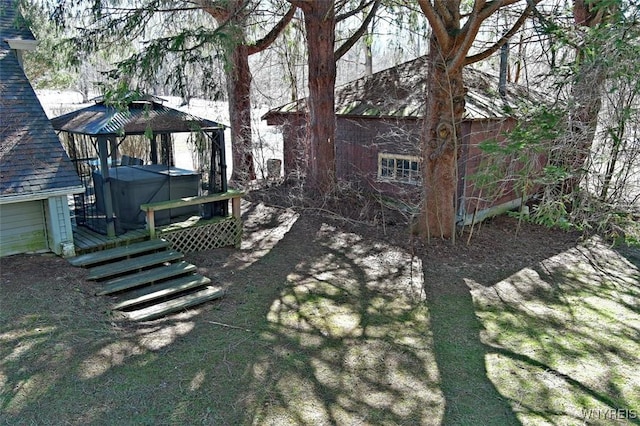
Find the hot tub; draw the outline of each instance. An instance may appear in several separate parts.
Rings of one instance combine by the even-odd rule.
[[[200,181],[200,176],[198,172],[162,165],[122,166],[109,169],[113,207],[119,226],[125,229],[137,229],[145,224],[146,216],[140,209],[140,204],[165,201],[199,195]],[[199,206],[191,206],[156,212],[156,223],[160,225],[169,223],[170,219],[182,216],[200,214]],[[105,213],[103,182],[103,177],[100,171],[93,171],[93,178],[96,191],[96,206],[98,211]]]

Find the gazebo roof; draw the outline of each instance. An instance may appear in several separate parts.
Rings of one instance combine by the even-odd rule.
[[[185,133],[200,129],[204,130],[223,129],[227,126],[214,121],[197,117],[173,108],[163,105],[164,100],[154,96],[135,97],[130,100],[125,108],[117,108],[106,103],[104,97],[96,98],[94,105],[53,118],[51,122],[55,130],[78,134],[83,134],[92,136],[105,135],[129,135],[144,134],[150,131],[154,133]]]

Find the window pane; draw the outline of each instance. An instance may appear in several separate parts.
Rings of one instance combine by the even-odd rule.
[[[421,181],[420,168],[420,162],[417,160],[409,158],[395,158],[384,156],[380,156],[379,161],[380,178],[384,178],[388,180],[393,180],[401,182],[414,183],[418,183]]]
[[[389,178],[393,176],[393,171],[394,163],[393,159],[387,158],[382,158],[381,161],[381,176]]]

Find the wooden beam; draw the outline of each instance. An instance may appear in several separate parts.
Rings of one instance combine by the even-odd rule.
[[[231,199],[232,203],[232,213],[233,217],[239,220],[241,219],[241,211],[240,207],[241,203],[241,198],[239,197],[234,197]]]
[[[156,211],[201,204],[232,199],[235,198],[240,198],[244,195],[244,191],[233,190],[229,190],[225,192],[202,196],[187,197],[179,199],[143,204],[140,207],[141,210],[146,211],[152,210]]]

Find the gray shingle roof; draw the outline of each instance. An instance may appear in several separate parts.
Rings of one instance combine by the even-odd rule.
[[[416,59],[336,87],[336,114],[346,116],[387,117],[418,118],[424,116],[427,78],[427,57],[423,56]],[[464,119],[479,119],[506,117],[505,107],[513,107],[524,104],[531,106],[551,102],[544,95],[527,89],[523,86],[509,83],[507,87],[506,104],[498,92],[498,77],[466,66],[463,74],[467,90]],[[273,115],[306,112],[306,99],[301,99],[269,111],[264,118]]]
[[[4,198],[19,195],[34,195],[40,192],[77,191],[81,184],[70,160],[63,148],[19,62],[16,53],[10,49],[6,40],[11,39],[34,40],[33,35],[20,19],[12,0],[0,0],[0,197]]]

